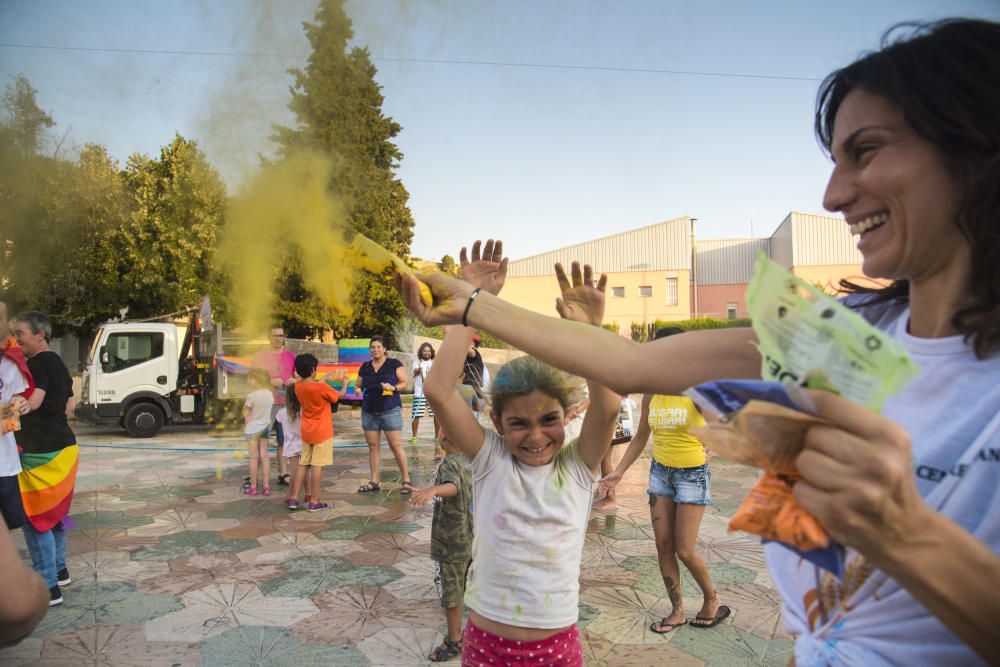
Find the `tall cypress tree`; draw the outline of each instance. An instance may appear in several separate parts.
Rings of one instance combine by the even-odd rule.
[[[329,188],[344,204],[350,226],[404,258],[408,256],[413,233],[413,219],[408,207],[408,192],[395,173],[402,155],[392,139],[402,130],[401,126],[382,112],[383,95],[374,78],[377,71],[366,48],[348,46],[353,36],[352,24],[343,7],[344,0],[322,0],[312,22],[303,25],[313,49],[305,69],[291,69],[294,81],[289,107],[297,118],[295,128],[275,127],[273,138],[279,146],[279,155],[286,156],[300,149],[318,150],[331,156],[335,166]],[[396,323],[406,312],[394,290],[383,279],[365,274],[358,276],[352,298],[354,312],[351,320],[325,323],[338,335],[365,336],[380,332],[391,336]],[[296,321],[297,305],[311,300],[301,287],[301,283],[291,272],[277,291],[286,302],[277,306],[293,330],[310,329],[314,323]]]

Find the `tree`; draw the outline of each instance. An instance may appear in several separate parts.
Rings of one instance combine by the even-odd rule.
[[[442,272],[449,274],[458,275],[459,267],[452,256],[446,253],[439,264],[439,266]]]
[[[343,8],[344,0],[321,0],[313,22],[304,26],[313,50],[304,69],[289,70],[295,79],[289,106],[296,118],[295,128],[275,127],[273,138],[279,147],[279,156],[286,157],[300,150],[317,150],[332,157],[334,164],[329,189],[343,204],[350,227],[403,257],[408,257],[413,233],[413,220],[407,205],[409,194],[395,174],[402,154],[392,140],[403,128],[382,112],[383,95],[374,78],[376,71],[367,48],[347,47],[353,35],[352,25]],[[381,278],[358,273],[351,301],[355,309],[350,319],[333,318],[325,324],[338,335],[365,336],[380,332],[391,337],[396,323],[405,315],[405,309],[394,290]],[[301,298],[298,303],[308,302],[310,296],[285,284],[277,290],[282,299]],[[278,310],[290,315],[294,308],[279,302]],[[294,271],[289,271],[287,281],[294,282]],[[308,323],[287,321],[293,327]]]
[[[22,157],[34,156],[38,151],[46,130],[54,126],[55,122],[50,115],[39,107],[36,100],[37,91],[23,74],[15,76],[14,83],[6,85],[3,97],[3,104],[9,116],[6,127],[11,143],[20,153]]]
[[[213,255],[226,204],[225,187],[219,174],[208,162],[196,143],[177,134],[170,144],[162,148],[159,160],[136,154],[130,158],[122,176],[126,189],[132,200],[132,213],[115,237],[114,244],[120,253],[119,269],[128,287],[130,316],[139,317],[168,313],[196,305],[203,294],[213,291],[213,303],[219,305],[218,290],[211,289]]]

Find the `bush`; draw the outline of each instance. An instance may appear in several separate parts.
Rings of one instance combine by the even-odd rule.
[[[751,327],[751,318],[721,319],[707,317],[695,318],[697,319],[667,321],[657,320],[652,323],[644,324],[635,322],[631,323],[631,339],[640,342],[645,342],[653,339],[657,330],[668,327],[675,327],[686,331],[725,328]]]
[[[424,325],[418,321],[415,321],[413,334],[439,340],[443,340],[444,336],[444,330],[442,326],[429,327]],[[512,346],[490,334],[484,331],[476,330],[480,338],[482,347],[493,349],[514,349]]]

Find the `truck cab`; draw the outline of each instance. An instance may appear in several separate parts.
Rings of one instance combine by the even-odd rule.
[[[177,394],[179,367],[178,329],[175,324],[151,323],[110,323],[101,327],[90,350],[82,385],[82,398],[76,410],[78,418],[95,423],[119,423],[134,437],[151,437],[186,407],[193,413],[193,401],[182,401],[190,406],[182,406]]]

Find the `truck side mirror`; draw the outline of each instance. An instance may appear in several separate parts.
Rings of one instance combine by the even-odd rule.
[[[110,363],[110,356],[108,351],[107,346],[101,346],[99,350],[99,356],[102,369],[105,372],[111,372]]]

